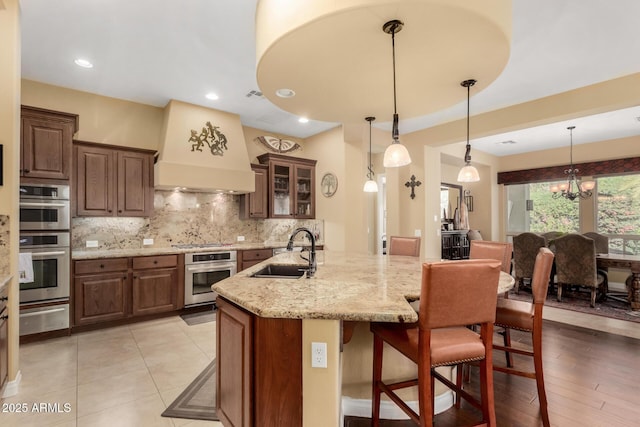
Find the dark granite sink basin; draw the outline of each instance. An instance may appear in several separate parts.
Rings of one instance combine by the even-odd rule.
[[[304,275],[306,271],[305,267],[298,265],[287,265],[269,264],[249,277],[262,278],[283,278],[298,279]]]

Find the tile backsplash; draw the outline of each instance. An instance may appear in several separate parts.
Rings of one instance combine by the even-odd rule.
[[[143,239],[153,239],[153,247],[169,247],[175,244],[212,243],[237,243],[237,236],[244,236],[246,242],[256,243],[285,242],[296,227],[307,227],[318,234],[320,241],[324,239],[323,220],[266,219],[262,220],[244,220],[239,218],[239,195],[203,193],[186,193],[156,190],[154,196],[154,212],[150,218],[121,218],[85,217],[72,219],[72,250],[86,250],[86,241],[98,241],[98,249],[120,249],[139,248],[143,246]]]
[[[5,215],[0,215],[0,278],[3,276],[8,275],[10,271],[9,240],[9,216]]]

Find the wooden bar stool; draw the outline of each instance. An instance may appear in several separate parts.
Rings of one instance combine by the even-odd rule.
[[[374,337],[373,376],[372,427],[379,427],[381,393],[385,393],[397,405],[415,422],[424,427],[433,425],[433,402],[434,378],[461,395],[466,400],[482,412],[482,423],[477,425],[495,426],[492,361],[492,335],[501,262],[487,259],[436,262],[423,264],[419,317],[417,324],[372,323],[370,327]],[[389,384],[382,381],[382,369],[383,349],[385,342],[418,365],[418,378]],[[434,370],[440,366],[459,366],[466,361],[479,361],[481,384],[481,397],[479,401]],[[397,389],[418,386],[420,416],[415,412],[395,393]],[[480,327],[479,335],[465,326],[478,323]]]
[[[524,355],[533,357],[534,372],[527,371],[510,366],[504,367],[494,365],[493,370],[534,379],[536,380],[542,420],[544,427],[550,427],[546,395],[544,385],[542,359],[542,313],[549,281],[549,277],[554,257],[553,253],[547,248],[540,248],[535,261],[532,282],[533,303],[508,299],[499,299],[497,303],[495,325],[505,328],[504,345],[493,345],[495,350]],[[530,332],[532,337],[532,349],[527,349],[512,347],[509,330],[514,329]]]

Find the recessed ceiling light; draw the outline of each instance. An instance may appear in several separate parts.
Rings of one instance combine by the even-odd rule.
[[[205,95],[206,98],[210,100],[218,100],[219,98],[219,96],[217,94],[213,93],[209,93]]]
[[[305,117],[301,117],[298,119],[299,123],[308,123],[309,121],[309,119]]]
[[[89,61],[85,59],[79,58],[78,58],[74,60],[74,63],[79,66],[85,68],[93,68],[93,64]]]
[[[295,91],[292,90],[287,88],[284,88],[276,90],[276,95],[282,98],[290,98],[295,96]]]

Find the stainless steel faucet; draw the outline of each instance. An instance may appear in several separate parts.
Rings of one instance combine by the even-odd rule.
[[[288,242],[287,247],[287,251],[292,251],[293,249],[294,239],[297,234],[301,232],[306,232],[311,242],[311,248],[308,259],[309,265],[307,272],[307,278],[311,278],[315,272],[317,268],[316,257],[316,241],[314,233],[306,227],[301,227],[294,230]]]

